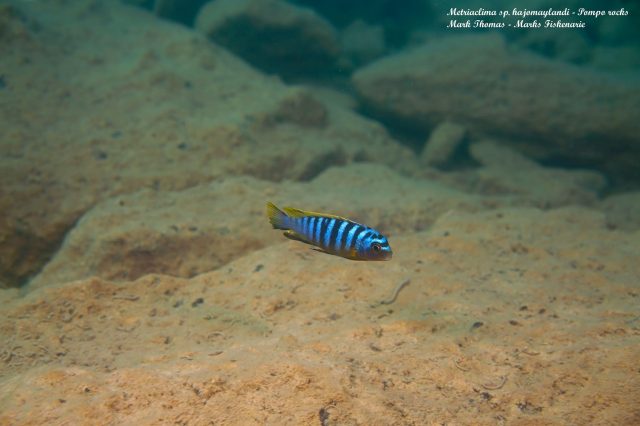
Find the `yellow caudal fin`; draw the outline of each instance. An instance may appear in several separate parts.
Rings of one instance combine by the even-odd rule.
[[[266,213],[268,218],[274,229],[278,229],[287,230],[289,229],[288,219],[289,219],[286,213],[278,208],[276,205],[271,202],[267,202],[266,207]]]

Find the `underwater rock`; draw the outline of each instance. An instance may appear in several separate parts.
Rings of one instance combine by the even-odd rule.
[[[511,169],[516,170],[541,168],[536,162],[516,151],[505,143],[501,144],[490,140],[483,140],[471,144],[469,148],[470,156],[484,166],[490,168],[494,168]]]
[[[640,146],[637,142],[640,128],[640,86],[637,79],[624,79],[617,76],[578,68],[561,62],[548,60],[533,54],[510,50],[498,34],[451,36],[430,42],[421,47],[381,59],[356,72],[353,81],[362,100],[375,114],[390,122],[409,122],[414,127],[426,129],[446,119],[458,122],[475,135],[482,134],[519,140],[513,147],[538,160],[553,159],[557,162],[570,160],[573,166],[595,167],[617,176],[640,177]]]
[[[472,157],[484,167],[466,173],[470,190],[484,195],[507,195],[521,199],[522,206],[528,204],[541,208],[548,208],[574,204],[591,205],[595,204],[600,193],[606,186],[606,179],[598,172],[587,170],[567,170],[558,168],[544,167],[513,149],[511,144],[507,145],[486,140],[470,144],[469,150]]]
[[[597,41],[597,45],[604,46],[621,46],[628,45],[637,49],[640,42],[640,18],[635,11],[630,11],[631,8],[627,7],[626,10],[630,13],[621,20],[618,16],[607,19],[598,19],[596,23],[597,27],[594,36]]]
[[[200,8],[210,0],[120,0],[124,3],[143,8],[148,10],[156,15],[166,19],[178,22],[188,26],[193,26],[195,18]]]
[[[239,256],[266,246],[273,237],[264,220],[264,201],[268,183],[248,178],[231,178],[175,192],[145,190],[109,199],[97,204],[82,217],[68,234],[55,256],[29,284],[29,288],[67,282],[92,276],[114,281],[129,281],[151,273],[188,277],[218,268]]]
[[[428,140],[425,145],[421,154],[421,162],[426,165],[438,167],[446,165],[451,159],[456,150],[460,145],[464,138],[466,130],[464,127],[452,122],[443,122],[436,127],[431,133]]]
[[[115,281],[130,281],[150,273],[160,273],[188,278],[201,273],[219,268],[249,253],[283,241],[281,233],[272,229],[265,216],[265,201],[269,200],[281,205],[341,215],[384,231],[385,235],[394,236],[428,229],[441,215],[451,211],[472,212],[511,206],[557,207],[570,204],[594,202],[595,192],[589,179],[598,179],[599,175],[586,172],[565,172],[543,168],[525,159],[518,162],[519,154],[499,148],[493,148],[487,144],[476,144],[474,152],[482,151],[498,159],[495,149],[501,149],[502,161],[509,160],[517,172],[492,165],[474,172],[466,172],[458,177],[458,189],[436,182],[434,175],[428,179],[408,178],[382,165],[364,163],[330,168],[308,182],[283,182],[275,184],[246,177],[229,177],[207,184],[179,191],[142,191],[105,200],[88,211],[77,223],[53,258],[29,284],[30,289],[96,276]]]
[[[608,226],[612,228],[627,231],[640,231],[640,192],[630,192],[626,193],[622,193],[610,196],[603,200],[600,205],[602,210],[605,212]]]
[[[298,89],[292,89],[290,96],[283,97],[277,109],[272,113],[264,115],[265,125],[275,125],[285,123],[290,123],[305,127],[316,127],[321,128],[326,126],[328,122],[328,111],[324,104],[316,99],[309,91]]]
[[[613,46],[599,45],[594,47],[592,56],[589,64],[594,67],[605,71],[626,72],[636,74],[640,68],[640,50],[637,45],[628,44]]]
[[[207,3],[207,0],[155,0],[153,6],[153,12],[157,15],[161,17],[182,23],[189,26],[193,25],[196,15],[202,6]]]
[[[12,43],[24,42],[30,39],[33,31],[38,28],[38,23],[28,17],[17,5],[11,4],[0,4],[0,48],[5,49],[10,48]]]
[[[0,6],[0,19],[8,19],[2,49],[0,124],[3,134],[0,168],[3,172],[0,205],[0,283],[17,287],[36,274],[53,255],[82,214],[104,199],[145,190],[178,191],[216,180],[222,176],[249,175],[271,181],[312,179],[329,167],[357,161],[380,162],[401,170],[417,169],[413,152],[394,141],[379,123],[366,119],[340,104],[325,103],[305,90],[292,89],[276,79],[267,77],[201,35],[118,1],[66,2],[64,8],[53,2],[20,2],[19,8]]]
[[[386,46],[383,27],[371,25],[361,20],[356,20],[341,31],[340,40],[343,52],[357,65],[361,65],[370,62],[376,58],[382,56],[386,50]]]
[[[567,208],[546,212],[535,209],[502,209],[471,214],[454,210],[440,216],[428,230],[397,235],[390,240],[397,254],[391,262],[354,262],[319,253],[298,242],[286,241],[240,257],[225,267],[187,279],[153,274],[125,284],[93,278],[38,289],[20,297],[15,290],[2,290],[0,324],[0,424],[319,424],[319,416],[337,424],[495,424],[498,415],[510,424],[555,424],[560,417],[574,424],[628,424],[640,397],[640,378],[637,372],[639,236],[607,228],[601,212],[580,208]],[[391,305],[382,305],[406,279],[410,280]],[[540,409],[517,410],[517,404]]]
[[[29,284],[30,289],[96,276],[113,281],[130,281],[150,273],[160,273],[174,276],[189,277],[218,268],[241,256],[269,245],[282,242],[281,233],[272,229],[265,216],[265,200],[273,200],[278,204],[347,216],[394,233],[426,229],[443,212],[453,209],[473,211],[483,208],[480,199],[431,181],[406,178],[383,166],[367,164],[328,169],[312,181],[305,183],[286,182],[278,184],[278,190],[270,183],[246,177],[232,177],[180,191],[143,191],[111,198],[96,205],[79,220],[53,258]],[[377,188],[374,196],[367,189],[372,185]],[[408,196],[412,201],[404,201]]]
[[[394,0],[351,0],[347,1],[341,0],[289,0],[294,3],[314,9],[338,28],[346,28],[355,21],[363,21],[373,26],[384,29],[385,39],[395,46],[403,45],[409,33],[415,28],[423,25],[427,22],[432,22],[434,16],[440,15],[431,4],[435,2],[420,0],[403,0],[401,4]]]
[[[280,75],[287,79],[296,77],[319,76],[334,72],[340,51],[336,30],[330,24],[310,9],[295,6],[280,0],[218,0],[207,3],[200,11],[197,17],[195,27],[216,43],[227,48],[263,71]]]
[[[546,57],[576,64],[581,64],[586,63],[590,60],[593,49],[593,44],[583,32],[571,31],[544,31],[536,29],[524,32],[513,44],[524,47]]]

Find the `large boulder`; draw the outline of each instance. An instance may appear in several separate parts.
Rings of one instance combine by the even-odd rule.
[[[17,2],[0,7],[0,54],[2,62],[0,125],[2,179],[0,185],[0,284],[13,286],[21,284],[40,269],[83,213],[103,199],[144,189],[177,191],[231,175],[252,175],[269,181],[309,180],[331,166],[356,161],[382,162],[399,169],[411,167],[413,153],[393,141],[379,124],[366,120],[342,106],[322,103],[305,89],[287,87],[276,79],[266,77],[199,34],[118,2],[66,2],[63,8],[51,2]]]
[[[441,121],[452,120],[464,126],[474,135],[490,135],[516,141],[512,146],[537,159],[600,168],[616,176],[629,175],[640,179],[640,142],[640,86],[638,78],[626,79],[546,59],[530,53],[510,50],[499,34],[446,36],[414,49],[381,59],[355,73],[353,81],[363,103],[382,119],[427,131]]]
[[[458,177],[456,182],[445,186],[432,179],[420,179],[403,176],[382,165],[360,164],[328,169],[310,182],[283,182],[276,184],[247,177],[231,177],[180,191],[158,191],[148,190],[117,196],[99,203],[85,214],[68,234],[54,257],[30,283],[29,289],[96,276],[115,281],[131,281],[151,272],[183,277],[189,277],[219,268],[251,252],[283,241],[281,233],[272,229],[265,216],[265,201],[270,200],[279,205],[342,215],[376,228],[393,238],[427,229],[441,216],[453,211],[474,212],[508,206],[537,206],[547,208],[579,203],[593,203],[600,180],[598,175],[546,169],[524,159],[519,162],[509,160],[518,173],[491,164]],[[484,153],[492,153],[490,146],[482,149]]]
[[[263,71],[279,74],[286,78],[323,75],[335,71],[340,52],[337,33],[331,25],[312,10],[292,5],[282,0],[214,0],[202,7],[196,19],[196,28],[217,43],[229,49]]]
[[[426,180],[418,180],[404,177],[383,166],[363,164],[329,169],[311,182],[284,182],[276,184],[247,177],[231,177],[180,191],[159,191],[147,190],[114,197],[98,204],[87,212],[67,235],[64,242],[53,258],[29,284],[29,289],[95,276],[116,281],[129,281],[150,273],[161,273],[176,276],[189,277],[218,268],[257,249],[283,241],[281,233],[273,230],[265,215],[265,201],[272,200],[278,205],[339,214],[381,229],[390,236],[426,229],[442,214],[450,210],[473,211],[485,208],[478,197]],[[508,199],[493,205],[509,205]],[[375,195],[370,192],[371,186],[376,188]]]

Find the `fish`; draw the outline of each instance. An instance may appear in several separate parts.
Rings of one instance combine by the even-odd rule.
[[[387,238],[373,228],[342,217],[328,214],[312,212],[290,207],[279,208],[271,202],[267,202],[266,208],[267,216],[274,229],[284,230],[284,236],[290,239],[300,241],[317,247],[320,251],[352,260],[371,261],[391,260],[393,253]]]

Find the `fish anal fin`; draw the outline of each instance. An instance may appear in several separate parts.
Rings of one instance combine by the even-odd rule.
[[[298,241],[309,244],[312,244],[309,240],[304,237],[296,232],[291,230],[287,230],[282,234],[286,237],[292,240]]]
[[[334,254],[320,248],[315,247],[311,249],[313,250],[324,254],[332,255]]]

